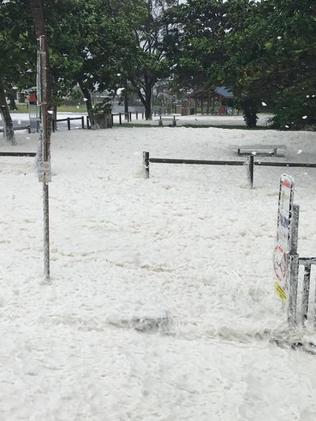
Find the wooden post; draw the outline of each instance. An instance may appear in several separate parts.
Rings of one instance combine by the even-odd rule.
[[[71,128],[70,123],[70,119],[68,116],[67,121],[68,130],[72,129]]]
[[[86,128],[85,127],[84,120],[84,116],[82,116],[81,119],[82,129]]]
[[[250,188],[253,188],[254,184],[254,156],[255,155],[251,154],[248,159],[248,177]]]
[[[122,115],[123,114],[119,113],[119,124],[122,125]]]
[[[149,152],[143,152],[143,158],[144,174],[146,179],[150,178],[149,177]]]

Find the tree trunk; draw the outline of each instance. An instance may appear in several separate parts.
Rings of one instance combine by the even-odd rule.
[[[207,99],[207,103],[206,114],[209,115],[210,113],[210,99],[208,95]]]
[[[14,133],[13,124],[8,105],[7,104],[6,100],[6,96],[3,85],[0,82],[0,102],[1,114],[3,123],[4,131],[4,138],[13,145],[15,144],[15,140]]]
[[[253,98],[249,97],[245,97],[242,101],[243,113],[244,119],[248,128],[255,128],[257,123],[258,102]]]
[[[146,120],[151,120],[152,118],[152,88],[154,84],[154,83],[149,77],[145,77],[145,93],[143,94],[140,88],[139,88],[134,80],[130,80],[138,95],[145,109],[145,116]]]
[[[16,101],[15,103],[15,98],[14,94],[10,93],[7,94],[9,100],[9,104],[10,110],[17,110]]]
[[[128,119],[129,113],[128,115],[129,109],[129,103],[127,89],[127,84],[124,90],[124,109],[125,119]]]
[[[151,102],[151,98],[146,98],[145,105],[144,103],[145,109],[145,119],[147,120],[151,120],[152,118],[152,111]]]
[[[79,84],[79,85],[83,95],[85,99],[86,106],[88,115],[90,121],[90,125],[92,129],[96,129],[96,123],[92,105],[92,98],[89,89],[84,86],[80,81]]]

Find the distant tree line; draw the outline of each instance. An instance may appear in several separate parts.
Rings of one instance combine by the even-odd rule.
[[[312,0],[191,0],[184,2],[169,0],[42,0],[44,10],[49,47],[52,95],[52,104],[56,106],[75,87],[79,87],[84,97],[90,119],[94,125],[94,113],[91,96],[93,92],[122,88],[136,92],[145,108],[146,119],[151,119],[153,89],[158,81],[166,81],[173,92],[196,89],[208,91],[220,85],[229,87],[243,110],[247,127],[255,127],[258,111],[267,110],[274,114],[273,125],[281,129],[299,129],[316,125],[316,2]],[[6,100],[14,90],[36,85],[36,39],[29,0],[0,0],[0,104],[2,117],[5,122],[5,134],[10,140],[13,132]]]

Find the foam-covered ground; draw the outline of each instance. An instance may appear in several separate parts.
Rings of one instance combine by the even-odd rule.
[[[59,132],[52,137],[53,180],[50,187],[52,282],[44,283],[42,276],[42,209],[41,184],[36,180],[33,158],[0,158],[0,419],[5,421],[26,420],[164,421],[255,420],[295,420],[314,421],[316,417],[316,355],[294,350],[289,346],[284,313],[273,289],[272,253],[275,240],[279,176],[287,168],[255,167],[255,189],[248,189],[245,167],[192,166],[152,164],[150,180],[143,179],[142,151],[149,151],[152,157],[211,159],[238,159],[233,145],[278,143],[288,145],[285,158],[261,158],[267,160],[316,162],[316,134],[309,132],[246,131],[240,130],[172,128],[115,128],[111,130]],[[301,255],[316,255],[316,169],[290,169],[296,183],[295,200],[301,206],[299,250]],[[0,150],[36,150],[36,135],[17,134],[18,146],[9,147],[1,142]],[[305,335],[298,331],[301,340],[315,338],[309,329]]]

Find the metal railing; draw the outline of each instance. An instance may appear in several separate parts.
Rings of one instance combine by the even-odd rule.
[[[311,285],[311,280],[312,266],[315,265],[316,267],[316,257],[303,257],[298,259],[298,264],[304,267],[304,273],[302,289],[301,312],[301,322],[303,326],[309,318],[309,314],[311,310],[310,307],[310,301],[314,300],[314,309],[313,322],[315,328],[316,326],[316,288],[315,293],[314,299],[310,297]]]
[[[281,162],[259,161],[254,161],[254,155],[250,155],[245,161],[227,160],[207,160],[187,159],[165,158],[151,158],[148,151],[143,151],[143,163],[145,178],[149,178],[150,172],[150,163],[176,164],[199,165],[213,165],[236,166],[247,166],[248,178],[249,184],[252,189],[254,186],[254,167],[257,166],[286,167],[309,168],[316,168],[316,164],[314,163]]]

